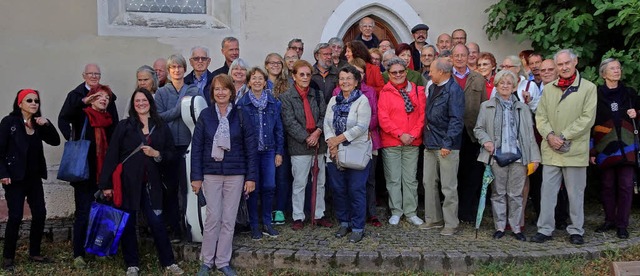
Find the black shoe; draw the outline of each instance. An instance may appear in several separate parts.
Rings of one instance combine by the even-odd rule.
[[[617,237],[621,239],[625,239],[629,238],[629,234],[626,228],[618,228],[617,231]]]
[[[13,259],[4,259],[3,265],[3,269],[10,272],[14,271],[15,267]]]
[[[605,222],[594,231],[597,233],[603,233],[616,228],[614,224],[613,223]]]
[[[505,232],[503,231],[498,231],[500,230],[496,231],[493,235],[493,239],[498,239],[502,238],[505,234]]]
[[[172,244],[176,244],[181,242],[182,240],[182,235],[180,233],[174,232],[171,234],[171,238],[170,241]]]
[[[349,242],[353,243],[357,243],[357,242],[361,241],[364,235],[364,231],[361,231],[357,232],[352,232],[349,238]]]
[[[48,264],[51,263],[53,263],[53,260],[45,256],[30,256],[28,259],[32,262]]]
[[[337,238],[341,238],[346,236],[351,230],[350,231],[349,227],[343,226],[341,226],[335,234],[336,239]]]
[[[573,235],[570,235],[570,243],[572,244],[579,245],[584,244],[584,240],[582,235],[575,234],[571,234]]]
[[[514,236],[517,240],[522,241],[524,241],[522,242],[526,241],[526,238],[524,234],[520,232],[521,233],[514,233]]]
[[[548,236],[541,233],[537,233],[529,240],[532,242],[539,243],[543,243],[549,240],[552,240],[552,236]]]

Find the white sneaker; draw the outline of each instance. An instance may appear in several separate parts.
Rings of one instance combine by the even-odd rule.
[[[413,224],[417,226],[421,225],[425,222],[423,220],[416,216],[413,216],[407,219]]]
[[[173,275],[180,275],[184,274],[184,271],[176,264],[172,264],[172,265],[165,267],[166,272]]]
[[[388,223],[392,225],[396,225],[398,224],[400,220],[400,216],[394,215],[392,215],[390,219],[389,218]]]
[[[126,274],[126,276],[138,276],[139,268],[134,266],[132,267],[128,267]]]

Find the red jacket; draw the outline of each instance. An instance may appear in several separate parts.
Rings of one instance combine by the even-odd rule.
[[[414,107],[413,112],[409,113],[405,112],[405,104],[403,99],[398,90],[392,86],[391,81],[382,88],[379,96],[378,105],[378,120],[379,122],[382,147],[390,147],[403,145],[399,137],[404,133],[407,133],[415,138],[411,145],[418,146],[422,143],[422,130],[425,118],[426,96],[424,87],[415,85],[414,83],[410,83],[412,89],[409,93],[409,97]]]
[[[377,97],[379,97],[380,92],[383,87],[385,84],[384,80],[381,73],[379,66],[374,65],[370,63],[366,63],[365,73],[365,84],[374,88]]]

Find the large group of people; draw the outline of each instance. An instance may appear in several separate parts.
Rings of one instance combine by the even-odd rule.
[[[207,201],[199,275],[207,275],[215,267],[225,275],[237,275],[230,263],[236,218],[242,196],[247,202],[251,239],[280,236],[276,226],[289,222],[292,230],[302,231],[307,223],[329,228],[339,224],[335,236],[356,243],[365,238],[367,223],[376,228],[384,225],[376,208],[382,188],[388,193],[389,225],[398,225],[403,219],[421,229],[441,228],[443,237],[457,234],[460,223],[475,222],[485,166],[494,174],[490,197],[496,240],[511,231],[516,240],[526,241],[524,210],[530,196],[536,211],[537,233],[528,240],[541,243],[551,239],[554,229],[567,229],[572,244],[584,244],[584,193],[589,162],[600,168],[605,221],[596,231],[617,230],[618,238],[627,238],[637,144],[634,138],[636,112],[640,107],[636,91],[621,82],[622,65],[615,59],[603,59],[599,72],[606,84],[598,87],[577,72],[578,56],[567,48],[546,59],[534,50],[505,57],[499,65],[493,53],[482,52],[461,28],[438,36],[436,45],[427,44],[429,26],[420,24],[411,29],[415,41],[396,45],[374,33],[375,21],[367,16],[359,21],[360,35],[351,42],[336,37],[313,48],[314,63],[301,59],[305,43],[294,37],[281,57],[277,52],[266,55],[263,66],[250,67],[241,57],[238,39],[225,37],[220,46],[225,61],[219,69],[209,72],[209,49],[200,45],[192,48],[188,60],[193,70],[187,74],[187,59],[178,53],[137,69],[135,91],[130,94],[124,119],[118,121],[115,92],[101,82],[100,66],[87,63],[82,74],[84,81],[68,94],[58,117],[58,128],[66,140],[76,140],[82,133],[91,144],[88,156],[90,178],[74,183],[73,265],[79,269],[86,265],[84,246],[92,201],[99,190],[106,199],[114,197],[113,171],[122,164],[122,205],[117,207],[130,214],[120,241],[128,275],[138,275],[140,264],[136,236],[137,212],[145,216],[160,262],[168,274],[179,275],[185,273],[176,263],[170,244],[186,238],[185,214],[188,192],[202,193]],[[42,142],[55,146],[61,144],[55,126],[40,113],[40,93],[32,89],[18,90],[11,113],[0,121],[0,176],[10,212],[5,235],[3,268],[12,269],[25,196],[33,214],[29,252],[31,262],[50,262],[39,250],[46,215],[42,178],[47,178]],[[201,111],[192,133],[181,117],[181,100],[187,96],[204,98],[208,107]],[[361,156],[372,157],[359,167],[344,162],[364,143],[367,147]],[[418,216],[418,183],[424,185],[424,217]],[[376,170],[382,165],[385,183],[376,183]],[[335,218],[327,210],[325,198],[332,198]],[[185,156],[190,145],[190,169]],[[26,173],[35,166],[38,173]]]

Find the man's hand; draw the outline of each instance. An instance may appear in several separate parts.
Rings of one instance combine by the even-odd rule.
[[[445,148],[441,148],[440,153],[441,157],[444,158],[448,156],[451,152],[451,150]]]
[[[564,143],[564,140],[558,136],[554,134],[549,134],[547,137],[547,141],[550,147],[551,147],[556,150],[560,149]]]

